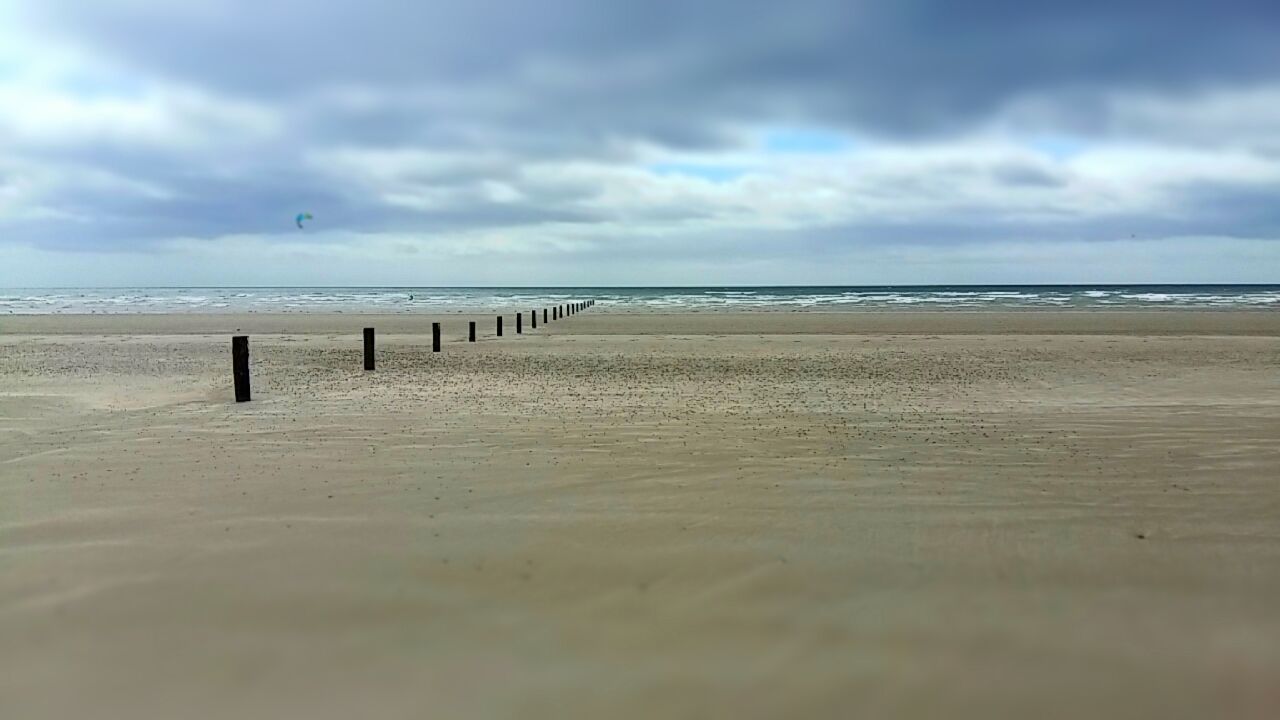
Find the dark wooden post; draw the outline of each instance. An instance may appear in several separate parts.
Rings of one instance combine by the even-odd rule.
[[[542,311],[543,315],[543,323],[547,325],[548,319],[548,311],[545,307]]]
[[[523,328],[523,321],[522,323],[523,313],[521,312],[517,312],[516,319],[516,330],[517,334],[522,334]]]
[[[531,329],[537,329],[537,311],[533,310],[530,314],[531,314]]]
[[[364,356],[364,370],[371,371],[375,369],[375,328],[363,328]]]
[[[476,321],[469,321],[469,342],[476,342]]]
[[[502,337],[503,333],[503,320],[502,316],[497,316],[496,323],[496,333],[498,337]]]
[[[251,400],[251,389],[249,365],[249,355],[248,336],[232,336],[233,376],[236,402],[246,402]]]
[[[433,337],[432,348],[433,352],[441,352],[441,325],[437,322],[432,322],[432,333]]]

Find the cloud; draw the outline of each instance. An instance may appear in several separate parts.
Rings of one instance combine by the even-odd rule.
[[[1264,2],[955,2],[826,0],[603,3],[592,0],[325,3],[131,0],[0,2],[0,248],[28,247],[27,263],[55,252],[167,258],[181,279],[209,252],[241,253],[250,241],[278,278],[293,277],[297,253],[368,252],[370,257],[500,257],[516,248],[556,249],[612,278],[610,259],[646,283],[683,277],[715,253],[748,277],[785,259],[861,257],[892,264],[892,248],[1007,248],[1027,268],[1065,244],[1170,239],[1170,248],[1242,238],[1257,244],[1280,238],[1274,201],[1280,178],[1280,46],[1269,37],[1280,8]],[[501,281],[513,282],[536,269],[550,279],[557,270],[524,262]],[[305,209],[318,219],[300,236],[290,218]],[[340,268],[380,277],[368,264],[347,261]],[[447,281],[464,285],[481,275],[461,274]],[[1038,243],[1042,256],[1015,250]]]

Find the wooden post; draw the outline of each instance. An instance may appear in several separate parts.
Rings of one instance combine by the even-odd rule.
[[[469,321],[469,342],[476,342],[476,321]]]
[[[548,319],[548,311],[545,307],[542,311],[543,315],[543,323],[547,325]]]
[[[516,319],[516,330],[517,334],[522,334],[523,328],[523,312],[517,312]]]
[[[432,331],[433,339],[432,348],[433,352],[441,352],[441,325],[437,322],[432,322]]]
[[[251,400],[251,389],[249,365],[249,355],[248,336],[232,336],[233,376],[236,402],[246,402]]]
[[[537,311],[533,310],[530,314],[531,314],[531,329],[537,329]]]
[[[363,329],[364,357],[364,370],[371,371],[375,369],[375,329],[370,327]]]
[[[503,320],[502,316],[497,316],[496,323],[496,333],[498,337],[502,337],[503,333]]]

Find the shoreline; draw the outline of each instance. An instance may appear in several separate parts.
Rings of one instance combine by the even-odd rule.
[[[617,312],[598,305],[568,318],[540,324],[536,330],[526,326],[526,336],[561,334],[602,335],[750,335],[769,334],[806,335],[1022,335],[1280,336],[1280,312],[1261,310],[938,310]],[[268,313],[17,314],[0,316],[0,339],[42,335],[212,335],[234,333],[318,335],[358,333],[362,327],[375,326],[379,332],[408,335],[430,334],[432,322],[441,322],[446,330],[476,320],[479,329],[489,329],[500,313],[509,323],[508,334],[513,336],[514,309],[497,309],[488,312],[358,313],[323,312]]]

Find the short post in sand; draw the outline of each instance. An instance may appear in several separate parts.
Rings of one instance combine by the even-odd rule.
[[[441,352],[441,324],[438,322],[432,322],[432,337],[433,335],[432,348],[433,352]]]
[[[363,329],[364,367],[365,371],[371,371],[375,369],[375,328],[368,327]]]
[[[476,342],[476,321],[469,321],[469,342]]]
[[[547,324],[548,320],[548,311],[545,307],[542,311],[543,315],[543,321],[544,325]]]
[[[502,316],[497,316],[496,321],[496,335],[501,338],[503,334],[503,320]]]
[[[522,334],[523,328],[523,312],[517,312],[516,319],[516,330],[517,334]]]
[[[249,353],[248,336],[232,336],[233,376],[236,402],[249,402],[251,398],[249,363]]]
[[[531,318],[531,329],[537,329],[537,312],[538,311],[534,310],[530,312]]]

